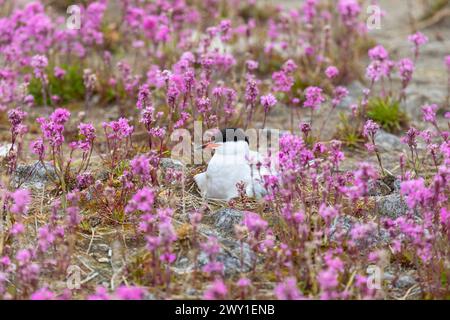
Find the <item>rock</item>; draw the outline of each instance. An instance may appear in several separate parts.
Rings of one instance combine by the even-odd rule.
[[[108,180],[110,175],[109,170],[105,169],[106,170],[100,170],[95,174],[94,179],[97,180],[101,181],[103,182]]]
[[[336,242],[338,238],[342,237],[346,238],[350,238],[350,232],[357,223],[361,223],[355,218],[350,216],[340,216],[335,218],[330,227],[330,241]],[[371,234],[367,236],[364,240],[357,240],[355,245],[359,248],[363,250],[375,246],[389,243],[391,239],[388,231],[384,228],[380,228],[379,232],[376,230]]]
[[[356,222],[356,219],[352,217],[348,216],[338,216],[338,217],[334,219],[330,227],[330,236],[331,240],[336,240],[336,239],[340,233],[347,235],[353,226]]]
[[[225,277],[229,277],[244,272],[248,272],[251,270],[254,254],[248,244],[246,242],[242,247],[242,260],[243,264],[241,266],[241,243],[237,241],[228,239],[218,239],[221,246],[220,251],[216,257],[216,261],[223,263]],[[173,271],[178,274],[187,274],[193,271],[195,267],[192,259],[189,259],[186,255],[178,259],[172,267]],[[199,269],[209,263],[208,255],[202,251],[197,258],[198,266]]]
[[[181,161],[169,158],[161,158],[160,161],[160,165],[161,167],[164,171],[168,169],[169,168],[177,170],[183,170],[184,165]]]
[[[220,251],[216,257],[216,261],[221,262],[224,267],[224,273],[226,278],[243,272],[247,272],[251,270],[253,261],[256,257],[249,245],[245,243],[241,246],[241,242],[234,238],[234,226],[242,222],[244,212],[229,208],[223,208],[204,218],[203,223],[199,228],[200,233],[207,237],[211,236],[216,238],[220,245]],[[192,271],[194,268],[193,257],[181,256],[177,261],[173,267],[174,271],[179,274],[184,274]],[[199,268],[201,268],[209,262],[208,256],[202,252],[197,258]]]
[[[401,180],[397,179],[396,179],[393,184],[394,190],[395,191],[399,192],[401,188]]]
[[[416,120],[422,120],[422,114],[421,107],[426,104],[430,104],[434,103],[441,104],[446,98],[447,91],[445,86],[431,85],[415,84],[411,84],[408,88],[406,94],[406,110],[408,114]]]
[[[389,195],[392,191],[390,187],[387,184],[380,180],[376,180],[374,181],[370,181],[368,184],[368,195],[371,196],[384,196]]]
[[[379,130],[376,135],[375,138],[375,142],[377,146],[377,147],[381,149],[381,151],[401,151],[406,150],[406,145],[405,145],[401,142],[400,138],[383,130]]]
[[[406,203],[400,194],[396,192],[386,196],[375,197],[376,211],[378,214],[392,218],[397,218],[405,215],[410,211]]]
[[[415,279],[411,276],[406,274],[405,275],[401,275],[394,283],[394,286],[397,288],[402,289],[406,289],[410,288],[416,284],[417,283]]]
[[[152,293],[150,293],[146,292],[144,298],[144,300],[157,300],[156,296]]]
[[[401,274],[397,276],[390,272],[385,272],[383,276],[383,279],[388,281],[391,282],[392,286],[398,289],[408,289],[417,284],[417,282],[414,277],[409,274],[405,273]]]
[[[395,277],[392,273],[388,272],[384,272],[383,276],[383,280],[391,281],[392,282],[395,278]]]
[[[244,212],[240,211],[229,208],[224,208],[215,212],[210,216],[205,219],[210,220],[215,229],[221,236],[226,237],[234,237],[234,226],[239,223],[243,220]]]
[[[224,267],[224,273],[226,277],[229,277],[238,274],[242,272],[250,272],[252,265],[252,259],[254,258],[254,254],[248,244],[246,242],[242,247],[242,266],[241,263],[241,243],[238,241],[227,239],[219,239],[221,245],[221,249],[216,258],[216,261],[221,262]],[[208,258],[206,254],[202,252],[198,258],[198,263],[200,268],[207,264],[209,262]]]
[[[10,144],[5,144],[0,146],[0,158],[3,158],[7,156],[9,151],[10,151],[12,145]]]
[[[344,109],[349,110],[351,109],[349,107],[353,104],[357,104],[361,98],[363,94],[363,90],[366,88],[361,82],[357,81],[354,81],[348,85],[347,88],[349,92],[348,96],[343,99],[341,103],[337,106],[340,109]]]
[[[53,165],[48,162],[45,163],[45,167],[40,161],[36,161],[35,163],[31,164],[19,165],[15,171],[12,183],[15,188],[41,189],[50,183],[53,183],[52,179],[58,179]]]

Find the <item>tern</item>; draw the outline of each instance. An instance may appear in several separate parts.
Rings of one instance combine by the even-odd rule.
[[[267,194],[267,192],[264,187],[263,176],[272,174],[270,169],[262,165],[264,160],[262,155],[255,151],[249,150],[249,140],[242,129],[230,128],[222,129],[214,141],[203,146],[203,147],[216,150],[209,163],[205,172],[195,175],[194,179],[199,189],[202,196],[208,199],[224,200],[228,201],[238,196],[238,183],[244,183],[246,195],[250,197],[260,198]]]

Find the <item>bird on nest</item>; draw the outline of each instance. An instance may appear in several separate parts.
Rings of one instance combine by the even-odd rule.
[[[228,201],[233,198],[239,196],[238,184],[243,182],[245,189],[246,195],[250,197],[260,198],[268,193],[264,186],[263,176],[274,174],[273,168],[261,164],[265,161],[264,156],[257,152],[249,149],[249,140],[242,129],[234,128],[227,128],[219,131],[215,136],[214,140],[201,147],[214,150],[214,154],[207,166],[206,171],[194,176],[194,179],[199,189],[202,196],[208,199],[224,200]]]

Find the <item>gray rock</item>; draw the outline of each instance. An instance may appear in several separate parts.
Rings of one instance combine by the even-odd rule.
[[[406,289],[411,287],[415,285],[417,282],[412,276],[405,274],[406,275],[401,275],[394,284],[395,287],[401,289]]]
[[[392,273],[388,272],[384,272],[383,276],[383,280],[393,281],[395,278],[395,277]]]
[[[384,196],[389,195],[392,191],[390,187],[387,184],[380,180],[376,180],[374,181],[370,181],[368,184],[368,195],[371,196]]]
[[[19,165],[15,171],[12,183],[15,188],[43,189],[46,185],[54,183],[52,180],[58,179],[54,168],[52,164],[46,162],[45,166],[39,161],[34,162],[36,163],[23,165]]]
[[[421,107],[426,104],[436,103],[441,104],[446,98],[447,91],[445,86],[432,85],[419,85],[413,84],[408,87],[406,94],[406,110],[408,114],[417,120],[422,120],[422,114]]]
[[[215,212],[210,216],[205,219],[210,220],[216,231],[223,237],[234,237],[234,226],[239,223],[243,220],[244,212],[240,211],[229,208],[224,208]]]
[[[177,170],[183,170],[184,164],[180,161],[175,159],[167,158],[162,158],[160,161],[160,165],[163,170],[165,170],[169,168]]]
[[[340,216],[335,218],[330,227],[330,240],[334,242],[343,237],[349,239],[351,231],[355,225],[360,222],[356,218],[349,216]],[[389,232],[384,228],[380,228],[380,231],[376,230],[371,234],[363,240],[356,240],[356,246],[361,249],[368,249],[375,246],[389,243],[391,239]]]
[[[214,237],[218,240],[220,247],[220,251],[216,257],[216,261],[221,262],[224,267],[224,273],[226,278],[243,272],[247,272],[251,270],[254,259],[256,259],[256,255],[246,242],[241,247],[241,242],[234,238],[234,226],[242,221],[244,213],[240,211],[229,208],[224,208],[204,217],[203,221],[205,224],[200,225],[199,232],[205,236],[210,237]],[[179,274],[184,274],[194,270],[194,257],[182,256],[177,261],[173,267],[174,271]],[[207,254],[201,252],[197,258],[198,265],[199,269],[206,265],[209,261]]]
[[[188,257],[180,257],[174,264],[171,268],[175,273],[180,274],[186,274],[194,270],[194,264],[189,261]]]
[[[334,241],[340,234],[345,235],[347,235],[350,231],[353,226],[356,222],[356,219],[352,217],[348,216],[338,216],[338,217],[334,219],[330,227],[330,239]]]
[[[146,292],[144,298],[144,300],[158,300],[156,296],[152,293],[150,293]]]
[[[110,174],[108,170],[99,170],[95,175],[95,180],[98,180],[103,182],[109,179]]]
[[[366,88],[362,83],[358,81],[354,81],[347,86],[347,88],[349,92],[348,96],[343,99],[341,103],[337,106],[340,109],[344,109],[349,110],[350,105],[355,104],[357,104],[361,98],[363,94],[363,90]]]
[[[242,256],[241,253],[241,243],[238,241],[227,239],[219,239],[221,245],[221,249],[216,258],[216,261],[221,262],[224,267],[224,273],[226,277],[229,277],[238,274],[242,272],[249,272],[252,266],[252,262],[255,257],[253,252],[246,242],[242,247]],[[202,252],[198,257],[198,261],[199,267],[203,267],[205,265],[209,262],[208,258],[206,254]]]
[[[255,256],[248,244],[246,242],[242,247],[242,256],[241,253],[241,243],[237,241],[228,239],[219,239],[221,247],[215,261],[223,263],[225,277],[230,277],[243,272],[249,272],[252,266],[252,262]],[[178,259],[172,267],[173,271],[178,274],[187,274],[193,271],[195,267],[193,260],[188,258],[186,255]],[[197,258],[198,268],[200,269],[210,262],[206,253],[201,252]],[[242,257],[242,264],[241,261],[241,255]]]
[[[377,214],[388,217],[393,218],[397,218],[405,215],[410,211],[406,203],[402,197],[399,193],[396,192],[386,196],[375,197],[376,210]]]
[[[401,180],[397,179],[396,179],[393,184],[394,190],[395,191],[399,192],[401,188]]]
[[[381,151],[401,151],[406,150],[406,146],[401,142],[400,138],[394,135],[389,133],[382,130],[379,130],[376,135],[375,138],[375,142],[377,146],[377,147],[381,149]]]

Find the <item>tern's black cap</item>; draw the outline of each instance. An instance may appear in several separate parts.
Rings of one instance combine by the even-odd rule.
[[[244,141],[248,143],[246,144],[249,144],[249,140],[245,133],[243,129],[239,128],[225,128],[220,130],[215,136],[215,142],[223,142],[240,141]]]

